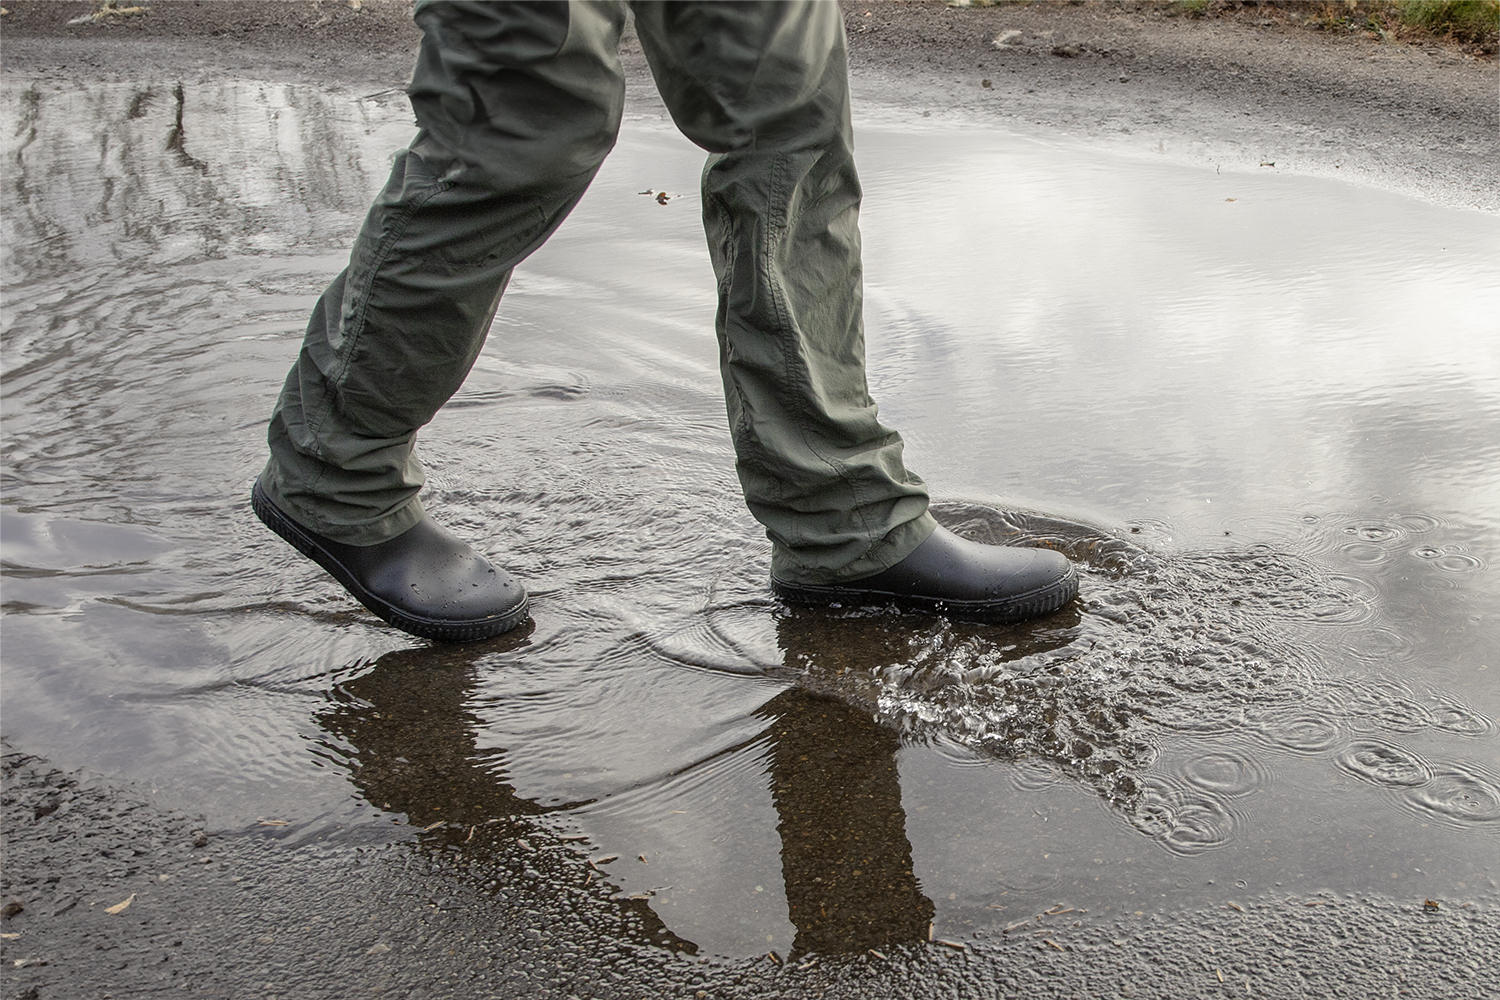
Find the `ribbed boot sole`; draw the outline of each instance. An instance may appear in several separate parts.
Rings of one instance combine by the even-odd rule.
[[[967,601],[915,596],[847,586],[791,584],[772,578],[772,590],[782,599],[791,603],[820,606],[839,605],[862,607],[894,605],[901,608],[935,613],[965,620],[1007,625],[1057,612],[1078,596],[1079,585],[1076,571],[1071,565],[1067,574],[1041,588],[999,600]]]
[[[326,571],[352,596],[376,616],[396,628],[419,637],[448,642],[472,642],[494,637],[516,628],[529,617],[529,599],[524,591],[516,608],[490,618],[461,621],[447,621],[422,618],[405,612],[365,589],[347,568],[295,522],[288,517],[266,497],[257,480],[252,489],[252,508],[257,517],[272,531]]]

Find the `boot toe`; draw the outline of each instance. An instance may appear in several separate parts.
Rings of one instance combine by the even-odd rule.
[[[529,602],[525,589],[502,569],[497,568],[465,542],[426,518],[396,537],[374,545],[356,546],[328,539],[292,520],[264,494],[257,482],[252,494],[253,509],[266,525],[331,574],[356,599],[383,620],[413,635],[445,641],[470,641],[494,637],[515,627],[528,618]]]

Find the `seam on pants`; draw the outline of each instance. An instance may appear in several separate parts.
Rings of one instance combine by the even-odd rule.
[[[768,240],[762,262],[772,294],[771,301],[777,313],[777,321],[782,330],[789,333],[792,328],[784,290],[779,280],[779,272],[772,266],[775,248],[784,242],[789,223],[784,213],[788,195],[785,190],[786,154],[778,154],[773,161],[770,182],[770,188],[776,210],[776,240]],[[871,539],[872,531],[857,484],[838,463],[831,460],[814,447],[806,432],[807,392],[797,392],[799,415],[798,431],[808,451],[825,464],[833,474],[847,486],[854,501],[854,508],[867,539]],[[788,341],[784,336],[781,345],[784,369],[788,382],[802,389],[810,389],[810,382],[796,377]],[[871,540],[861,559],[878,545],[880,540]]]
[[[308,427],[315,446],[314,456],[325,465],[329,464],[319,436],[319,431],[334,407],[337,393],[346,378],[365,330],[371,290],[377,274],[389,256],[394,245],[404,234],[415,214],[436,196],[451,189],[453,185],[451,181],[437,180],[428,194],[412,202],[395,220],[389,233],[380,241],[368,270],[369,278],[358,291],[359,304],[348,330],[348,346],[337,372],[328,382],[330,389],[316,421],[310,421]],[[326,468],[322,468],[307,489],[314,492],[326,476]],[[338,305],[342,315],[342,302]]]

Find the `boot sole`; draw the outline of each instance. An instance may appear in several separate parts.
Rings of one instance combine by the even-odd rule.
[[[252,509],[264,525],[326,571],[356,600],[379,618],[398,629],[418,637],[448,642],[472,642],[494,637],[514,629],[529,617],[529,599],[523,589],[519,605],[499,615],[482,619],[455,621],[425,618],[406,612],[367,590],[335,556],[319,544],[318,540],[285,514],[265,495],[257,481],[252,488]]]
[[[997,624],[1010,624],[1047,615],[1060,610],[1077,597],[1079,590],[1077,571],[1070,565],[1067,574],[1039,588],[1001,599],[961,600],[928,597],[838,585],[791,584],[772,578],[772,590],[777,596],[790,603],[821,606],[840,605],[859,607],[895,605],[900,608],[934,613],[958,619]]]

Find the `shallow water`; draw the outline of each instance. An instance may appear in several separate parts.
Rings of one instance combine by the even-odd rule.
[[[865,108],[860,133],[872,387],[942,499],[938,514],[962,533],[1061,546],[1085,568],[1078,607],[1045,621],[1008,629],[946,624],[923,616],[789,612],[764,587],[768,547],[737,497],[715,367],[712,279],[697,222],[699,154],[656,115],[642,112],[572,219],[516,274],[490,341],[461,394],[423,434],[429,507],[496,554],[532,589],[535,624],[521,634],[474,647],[429,647],[383,628],[270,535],[248,513],[249,479],[259,470],[265,421],[311,301],[339,266],[410,116],[399,93],[361,94],[236,81],[221,87],[4,86],[4,731],[11,744],[147,789],[224,833],[336,848],[409,837],[480,861],[485,851],[530,849],[536,836],[571,845],[616,893],[641,942],[745,956],[773,949],[839,953],[936,936],[961,942],[1046,911],[1086,918],[1148,909],[1181,909],[1268,892],[1378,892],[1413,899],[1489,896],[1500,854],[1500,222],[1344,183],[1272,173],[1228,174],[1092,146]],[[506,817],[528,817],[519,848],[475,832]]]

